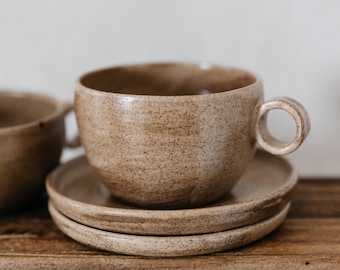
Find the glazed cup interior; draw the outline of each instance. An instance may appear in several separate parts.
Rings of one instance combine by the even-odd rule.
[[[57,108],[57,104],[51,100],[43,98],[33,95],[18,94],[18,95],[6,93],[0,93],[0,128],[8,128],[23,125],[32,122],[38,121],[47,117],[55,112]]]
[[[86,74],[80,79],[80,83],[87,88],[108,92],[123,94],[142,95],[167,96],[196,95],[223,92],[246,87],[256,82],[257,78],[249,72],[235,68],[228,68],[214,65],[202,64],[163,63],[165,64],[157,64],[135,65],[105,69]]]

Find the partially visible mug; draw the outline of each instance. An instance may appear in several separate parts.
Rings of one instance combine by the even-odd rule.
[[[49,171],[58,165],[65,141],[65,136],[64,117],[73,107],[69,104],[64,104],[53,98],[38,94],[4,91],[0,91],[0,213],[6,213],[18,210],[32,203],[38,198],[44,186],[45,177]]]
[[[244,172],[256,149],[256,142],[268,152],[280,155],[287,154],[298,148],[306,137],[310,129],[309,119],[306,111],[301,104],[293,99],[282,97],[263,102],[263,87],[260,77],[250,72],[236,68],[205,64],[171,63],[162,63],[114,67],[89,73],[81,77],[75,91],[75,111],[80,135],[88,160],[113,195],[125,201],[149,208],[180,208],[195,207],[212,202],[228,193]],[[296,122],[297,131],[295,139],[291,143],[284,144],[273,138],[267,130],[266,119],[267,112],[273,109],[282,109],[291,114]]]

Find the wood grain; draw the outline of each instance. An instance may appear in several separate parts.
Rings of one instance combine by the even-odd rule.
[[[0,218],[0,269],[80,269],[131,268],[135,269],[142,268],[155,269],[170,268],[185,269],[192,268],[227,269],[340,269],[340,180],[315,179],[300,181],[296,190],[290,214],[284,224],[271,234],[259,241],[245,247],[228,252],[218,253],[209,255],[179,258],[160,258],[156,259],[113,254],[92,249],[76,242],[63,235],[53,223],[50,218],[46,208],[46,200],[42,200],[40,205],[23,213]]]

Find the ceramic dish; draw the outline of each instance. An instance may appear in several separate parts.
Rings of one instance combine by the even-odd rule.
[[[201,208],[173,210],[149,210],[130,205],[116,199],[112,195],[98,179],[97,175],[92,170],[84,156],[80,157],[62,165],[50,174],[46,182],[47,190],[51,200],[57,209],[64,215],[80,223],[96,228],[115,232],[148,235],[184,235],[216,232],[251,224],[278,213],[290,200],[291,194],[297,182],[297,173],[294,167],[284,158],[273,156],[264,152],[258,152],[251,162],[242,178],[229,195],[215,203]]]
[[[49,210],[52,218],[61,231],[71,238],[83,244],[106,251],[130,255],[153,256],[169,257],[170,256],[186,256],[199,255],[228,250],[248,244],[257,240],[268,234],[278,227],[284,220],[289,210],[290,204],[286,205],[284,209],[277,214],[255,224],[235,229],[214,233],[183,236],[146,236],[116,233],[92,228],[78,223],[66,217],[56,210],[52,203],[49,203]]]

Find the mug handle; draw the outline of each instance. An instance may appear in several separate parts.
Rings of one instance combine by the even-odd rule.
[[[277,97],[266,102],[260,105],[258,115],[256,127],[256,138],[258,145],[268,152],[275,155],[285,155],[290,153],[296,150],[303,142],[307,136],[310,130],[310,122],[308,114],[305,108],[297,101],[291,98],[285,97]],[[287,143],[279,140],[273,137],[270,133],[268,129],[266,118],[269,111],[274,109],[278,109],[283,110],[289,113],[293,118],[295,122],[296,126],[296,133],[295,137],[292,141]]]
[[[69,140],[65,138],[65,146],[71,148],[79,147],[81,144],[79,135],[76,135],[75,137]],[[64,117],[74,109],[74,108],[72,103],[66,103],[62,106],[64,106],[63,111],[63,115]]]

